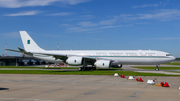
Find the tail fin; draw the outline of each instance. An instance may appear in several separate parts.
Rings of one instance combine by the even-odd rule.
[[[26,31],[20,31],[20,35],[23,43],[24,48],[27,52],[34,51],[45,51],[37,45],[34,40],[30,37]]]

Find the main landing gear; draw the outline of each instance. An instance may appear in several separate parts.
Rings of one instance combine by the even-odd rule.
[[[79,69],[77,70],[81,71],[92,70],[96,70],[96,67],[79,67]]]
[[[156,69],[154,70],[159,71],[159,67],[158,69],[159,65],[156,65]]]

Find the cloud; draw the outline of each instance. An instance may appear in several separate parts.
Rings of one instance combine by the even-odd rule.
[[[167,1],[165,3],[161,2],[159,3],[163,6],[169,5],[169,0],[165,0]]]
[[[120,22],[127,22],[139,20],[143,20],[147,22],[145,23],[149,23],[147,21],[153,20],[166,21],[170,21],[178,19],[180,19],[180,10],[176,9],[160,9],[162,10],[157,10],[153,11],[143,14],[122,14],[118,16],[115,16],[111,19],[106,20],[102,21],[99,22],[100,25],[113,25]]]
[[[137,15],[137,19],[156,19],[164,21],[172,20],[176,19],[180,19],[180,10],[174,9],[162,9],[164,10],[159,10],[157,11],[153,14],[139,14]]]
[[[116,19],[111,19],[113,20],[108,20],[100,21],[99,24],[102,25],[111,25],[115,23],[116,21]]]
[[[86,32],[89,31],[87,32],[91,31],[95,31],[103,29],[115,28],[122,27],[128,27],[131,25],[118,25],[116,26],[106,26],[93,28],[89,28],[77,27],[71,27],[66,30],[68,30],[74,32]]]
[[[46,6],[51,5],[56,2],[57,2],[69,5],[75,5],[81,3],[83,3],[91,1],[92,0],[0,0],[0,7],[11,8],[18,8],[22,7],[35,6]]]
[[[92,0],[57,0],[60,1],[63,3],[71,5],[75,5],[81,3],[88,2]]]
[[[62,24],[59,26],[64,27],[69,27],[73,25],[69,24]]]
[[[82,15],[75,18],[67,20],[69,21],[78,20],[87,20],[94,19],[96,17],[92,15]]]
[[[50,16],[68,16],[72,14],[73,13],[66,12],[62,12],[64,13],[58,13],[50,14]]]
[[[180,10],[174,9],[160,9],[162,10],[157,10],[149,13],[143,14],[131,14],[125,15],[127,14],[121,14],[120,16],[116,16],[111,20],[120,20],[124,21],[133,20],[153,20],[168,21],[178,19],[180,19]]]
[[[158,3],[160,4],[148,4],[142,5],[132,6],[132,8],[139,8],[152,7],[164,6],[169,5],[169,0],[165,0],[167,1],[165,3],[161,2]]]
[[[150,23],[148,22],[153,20],[164,21],[168,21],[173,20],[180,19],[180,10],[176,9],[163,9],[159,10],[155,10],[144,14],[122,14],[118,16],[115,16],[110,19],[105,20],[101,21],[100,21],[96,23],[89,21],[80,22],[75,25],[66,25],[65,23],[64,27],[66,27],[68,31],[80,32],[91,31],[98,31],[102,29],[114,28],[123,27],[128,27],[134,25],[130,22],[134,22],[134,24],[146,24]],[[139,20],[143,20],[141,21],[139,22]],[[92,28],[95,27],[97,28]],[[137,20],[138,22],[136,22]],[[77,26],[78,25],[80,26]]]
[[[113,28],[124,27],[121,25],[117,25],[119,26],[105,26],[98,28],[101,29]]]
[[[83,19],[87,19],[86,20],[90,19],[94,19],[95,17],[92,15],[83,15],[79,16]]]
[[[77,24],[83,27],[93,27],[98,25],[98,24],[90,22],[91,21],[86,21],[84,22],[80,22]]]
[[[25,16],[36,15],[40,13],[40,11],[23,11],[25,12],[20,12],[12,14],[6,14],[3,16]]]
[[[132,8],[139,8],[152,7],[156,7],[160,5],[158,4],[148,4],[144,5],[132,6]]]

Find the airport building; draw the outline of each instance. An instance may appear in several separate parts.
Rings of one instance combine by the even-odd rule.
[[[33,57],[25,56],[0,56],[0,66],[21,66],[36,65],[42,65],[49,64],[47,62],[40,60],[37,59]]]

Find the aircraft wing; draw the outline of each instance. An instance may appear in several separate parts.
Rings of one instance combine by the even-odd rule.
[[[100,59],[100,58],[92,57],[77,55],[63,54],[52,53],[42,52],[31,52],[34,54],[38,54],[52,56],[56,59],[59,59],[65,62],[66,62],[66,60],[70,57],[82,57],[87,65],[91,65],[95,63],[97,59]],[[102,59],[102,57],[101,60],[105,60],[107,59]]]
[[[68,55],[66,54],[56,54],[52,53],[40,52],[30,52],[34,54],[39,54],[43,55],[52,56],[56,59],[59,59],[65,61],[68,57]]]

